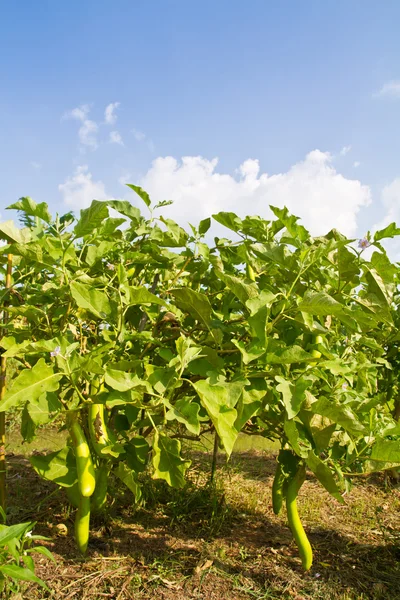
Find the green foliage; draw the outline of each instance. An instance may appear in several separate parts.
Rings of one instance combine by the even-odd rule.
[[[36,523],[32,522],[10,525],[0,524],[0,590],[2,594],[17,592],[19,589],[19,582],[23,581],[36,583],[50,592],[44,581],[35,575],[35,566],[32,557],[34,553],[41,554],[54,561],[54,557],[46,547],[34,545],[34,542],[48,539],[41,536],[32,535],[32,531]]]
[[[182,489],[190,463],[182,453],[180,438],[199,439],[205,432],[216,431],[228,457],[240,432],[279,440],[283,450],[308,466],[322,484],[339,501],[354,472],[370,471],[400,462],[399,453],[389,443],[400,435],[395,417],[400,417],[398,266],[391,263],[379,241],[400,234],[394,224],[377,233],[370,243],[376,248],[369,260],[336,230],[315,239],[287,210],[273,207],[274,221],[222,212],[212,218],[235,234],[235,241],[216,238],[214,247],[204,240],[212,221],[205,218],[190,234],[169,219],[154,216],[157,209],[170,201],[154,207],[144,189],[131,185],[150,211],[148,218],[126,200],[93,201],[75,224],[70,213],[52,220],[46,206],[24,198],[9,208],[17,209],[26,228],[19,229],[10,221],[0,224],[0,235],[7,243],[1,252],[14,254],[13,289],[1,295],[11,316],[2,344],[7,356],[17,357],[20,368],[0,405],[0,411],[18,407],[23,410],[21,431],[29,442],[42,424],[75,411],[83,427],[87,427],[88,405],[103,404],[107,440],[97,458],[93,452],[96,470],[101,462],[132,491],[138,501],[141,496],[139,474],[147,468],[153,477],[163,479],[170,485]],[[41,475],[69,488],[77,482],[74,449],[68,445],[63,451],[44,457],[33,457],[32,464]],[[91,437],[102,434],[95,422],[90,425]],[[280,466],[285,477],[290,472],[285,456]],[[94,381],[104,385],[98,392],[91,392]],[[122,218],[109,217],[110,207]]]

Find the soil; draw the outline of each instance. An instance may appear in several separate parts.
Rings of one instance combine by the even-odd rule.
[[[209,453],[193,453],[192,479],[184,490],[172,490],[164,482],[144,479],[144,506],[135,506],[131,493],[122,489],[117,482],[112,482],[107,512],[93,517],[87,558],[80,557],[73,539],[74,510],[69,507],[63,490],[39,478],[31,468],[28,460],[21,456],[10,456],[8,471],[8,524],[30,520],[38,522],[33,532],[51,538],[45,544],[55,556],[56,564],[40,554],[35,559],[37,575],[45,580],[52,593],[45,592],[35,584],[24,584],[18,593],[8,594],[13,600],[55,598],[59,600],[99,600],[105,598],[116,600],[230,600],[255,599],[327,600],[400,599],[400,492],[384,475],[358,479],[343,505],[331,498],[310,473],[301,491],[298,503],[300,515],[314,550],[314,564],[309,572],[303,573],[297,549],[286,524],[285,515],[274,516],[271,506],[271,487],[276,457],[270,452],[251,451],[234,455],[228,464],[220,457],[214,486],[207,485],[211,459]]]

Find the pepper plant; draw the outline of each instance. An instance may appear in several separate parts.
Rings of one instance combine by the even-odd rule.
[[[140,475],[145,469],[174,487],[182,487],[191,462],[182,453],[181,438],[197,439],[206,432],[214,431],[229,458],[240,432],[281,441],[273,492],[273,505],[277,513],[285,500],[288,518],[306,570],[311,567],[312,552],[297,512],[296,498],[308,468],[340,503],[353,474],[400,464],[400,455],[388,459],[387,443],[398,431],[383,381],[392,367],[385,347],[393,335],[398,268],[390,262],[379,240],[399,234],[394,225],[374,234],[375,250],[368,261],[352,241],[333,230],[323,237],[313,238],[286,209],[271,208],[274,220],[220,213],[212,217],[231,232],[233,239],[217,238],[209,244],[210,217],[188,231],[157,213],[168,201],[153,206],[144,189],[130,185],[146,205],[147,217],[125,200],[93,201],[77,221],[71,213],[52,219],[47,206],[23,197],[9,208],[19,211],[22,229],[10,221],[0,224],[0,235],[6,242],[2,254],[13,254],[13,285],[1,295],[10,317],[2,343],[5,358],[12,357],[22,367],[0,403],[0,411],[21,407],[21,431],[27,442],[33,439],[39,427],[61,416],[70,434],[66,445],[61,451],[30,459],[38,474],[64,487],[77,510],[75,533],[79,548],[85,553],[89,536],[90,511],[105,508],[109,475],[117,476],[140,501]]]

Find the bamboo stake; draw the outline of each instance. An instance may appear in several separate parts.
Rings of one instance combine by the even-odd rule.
[[[5,512],[6,506],[6,442],[5,419],[5,410],[0,413],[0,505]],[[4,398],[6,391],[6,363],[7,359],[2,355],[0,359],[0,401]],[[12,254],[8,254],[7,259],[7,269],[5,285],[6,289],[11,288],[12,262]],[[4,309],[2,320],[3,323],[2,338],[5,334],[4,325],[6,325],[8,318],[8,314]]]
[[[219,437],[217,431],[215,431],[214,438],[213,452],[212,459],[211,470],[210,479],[210,483],[213,484],[214,483],[215,475],[217,464],[217,459],[219,443]]]

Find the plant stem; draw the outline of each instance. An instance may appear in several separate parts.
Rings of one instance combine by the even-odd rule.
[[[0,504],[5,512],[6,506],[6,452],[5,448],[6,442],[5,419],[5,410],[0,413]],[[6,391],[6,357],[2,355],[0,361],[0,401],[4,398]],[[12,255],[8,253],[7,260],[7,270],[5,284],[6,289],[11,288],[12,260]],[[4,309],[2,318],[3,324],[2,338],[5,334],[4,325],[6,325],[8,318],[8,314]]]

